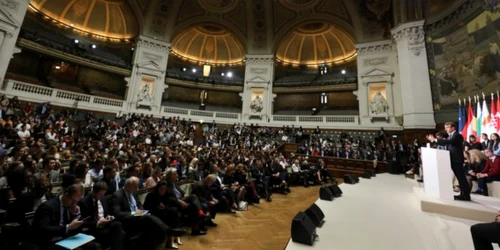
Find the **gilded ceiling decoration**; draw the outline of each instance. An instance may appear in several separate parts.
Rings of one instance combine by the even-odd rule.
[[[240,0],[197,0],[200,5],[204,9],[209,12],[221,13],[225,13],[231,11],[234,7]]]
[[[310,9],[317,4],[321,0],[280,0],[279,2],[284,6],[295,11],[305,10],[306,9]]]
[[[73,27],[77,30],[98,36],[107,38],[124,39],[128,39],[137,36],[139,32],[138,23],[134,13],[130,6],[126,0],[31,0],[30,6],[35,10],[50,18],[59,22],[64,25]]]
[[[276,56],[278,60],[286,64],[301,65],[318,65],[323,63],[330,64],[341,64],[355,59],[356,53],[354,42],[350,34],[336,27],[333,23],[325,22],[311,22],[298,26],[284,36],[278,44]]]
[[[230,32],[226,29],[214,24],[203,24],[187,29],[176,36],[172,43],[172,52],[179,57],[189,60],[202,63],[221,64],[232,64],[241,63],[244,59],[245,49],[241,42]]]

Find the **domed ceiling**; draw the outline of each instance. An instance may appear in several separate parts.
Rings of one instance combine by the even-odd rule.
[[[300,25],[284,36],[278,43],[276,57],[281,61],[287,64],[302,65],[316,65],[324,63],[330,64],[331,63],[340,64],[354,59],[356,55],[356,49],[352,37],[346,32],[337,28],[334,24],[326,22],[313,22]]]
[[[31,6],[43,14],[66,25],[85,32],[109,38],[126,39],[132,38],[138,35],[139,31],[137,19],[130,6],[126,0],[31,0]]]
[[[214,64],[233,64],[242,62],[244,58],[245,52],[244,46],[242,44],[233,34],[226,29],[214,24],[204,24],[187,29],[176,36],[172,43],[172,52],[176,55],[186,59],[201,62],[208,62]]]

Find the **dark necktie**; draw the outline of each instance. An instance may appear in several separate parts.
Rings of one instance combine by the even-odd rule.
[[[95,220],[98,221],[100,219],[99,216],[98,201],[96,200],[95,199],[94,204]]]

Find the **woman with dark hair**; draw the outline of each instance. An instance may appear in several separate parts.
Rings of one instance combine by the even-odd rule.
[[[179,219],[178,210],[175,204],[171,204],[170,200],[167,194],[168,187],[167,186],[167,182],[161,181],[157,183],[153,191],[147,194],[144,204],[144,209],[149,211],[153,215],[159,218],[168,226],[172,228],[179,228]],[[178,245],[184,244],[181,242],[180,237],[171,237],[167,243],[167,247],[173,249],[178,249]]]
[[[497,133],[493,133],[490,135],[491,141],[491,150],[495,156],[500,156],[500,137]]]

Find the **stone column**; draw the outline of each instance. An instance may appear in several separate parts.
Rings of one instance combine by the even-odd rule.
[[[274,78],[274,55],[247,55],[245,63],[245,76],[243,92],[239,94],[242,98],[243,107],[242,108],[242,120],[250,122],[266,122],[270,120],[273,112],[273,104],[275,96],[272,91]]]
[[[124,79],[128,82],[127,87],[126,100],[124,109],[128,112],[136,112],[156,114],[161,113],[161,105],[163,93],[165,90],[165,76],[170,48],[170,44],[168,43],[144,36],[140,36],[136,45],[133,60],[133,67],[131,76]]]
[[[403,123],[405,129],[435,129],[435,124],[428,65],[426,47],[425,48],[424,20],[401,24],[392,30],[393,37],[397,44],[400,77],[403,114]]]
[[[378,128],[382,127],[389,128],[400,128],[398,117],[402,115],[400,89],[400,81],[396,47],[392,40],[383,41],[361,44],[356,44],[357,52],[358,84],[357,96],[359,103],[359,107],[360,125],[364,127],[371,127]],[[381,111],[372,110],[378,105],[371,105],[374,100],[374,96],[379,90],[383,96],[387,104],[385,109]]]
[[[28,6],[30,0],[0,0],[0,33],[3,33],[2,39],[0,43],[0,82],[3,82],[7,69],[9,63],[14,53],[21,51],[15,47],[22,23],[24,19]]]

